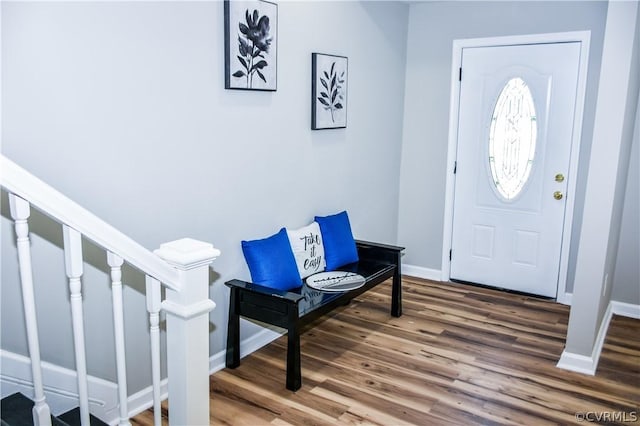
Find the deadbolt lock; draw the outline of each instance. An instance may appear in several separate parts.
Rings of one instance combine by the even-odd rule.
[[[555,191],[553,195],[553,197],[557,200],[561,200],[563,197],[563,193],[560,191]]]
[[[563,174],[561,173],[559,173],[555,175],[555,181],[558,182],[563,182],[565,178]]]

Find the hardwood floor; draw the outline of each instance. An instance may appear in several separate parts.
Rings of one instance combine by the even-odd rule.
[[[234,425],[322,425],[353,424],[380,425],[477,425],[506,424],[531,425],[588,423],[581,415],[596,423],[619,424],[640,424],[640,320],[613,316],[596,376],[587,376],[555,368],[563,348],[569,313],[568,307],[545,300],[459,284],[443,284],[403,276],[404,315],[400,318],[390,317],[390,285],[383,284],[356,299],[349,305],[318,321],[301,336],[303,387],[296,393],[284,389],[286,336],[244,358],[236,370],[225,369],[211,376],[211,423]],[[152,413],[146,412],[131,420],[132,424],[151,425]]]

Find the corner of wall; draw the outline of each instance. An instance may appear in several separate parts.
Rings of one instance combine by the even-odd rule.
[[[609,325],[613,314],[613,302],[609,304],[601,322],[598,334],[596,337],[591,355],[589,356],[579,354],[570,352],[565,348],[556,367],[563,369],[589,375],[595,375]]]

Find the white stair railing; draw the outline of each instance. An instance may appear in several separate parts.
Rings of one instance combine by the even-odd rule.
[[[82,276],[83,272],[82,237],[87,238],[105,250],[111,279],[119,408],[119,425],[129,425],[127,402],[126,367],[121,271],[124,261],[146,275],[147,308],[150,326],[154,424],[161,425],[159,313],[163,309],[167,314],[167,352],[169,423],[177,425],[209,425],[209,312],[216,306],[208,297],[209,281],[208,266],[221,253],[210,244],[187,238],[163,244],[154,254],[3,156],[0,156],[0,184],[9,193],[12,217],[15,222],[21,281],[34,388],[34,425],[51,425],[50,411],[44,396],[28,227],[28,220],[31,205],[63,225],[65,261],[71,296],[71,305],[81,421],[81,425],[89,425],[89,406],[82,298]],[[161,285],[166,288],[166,300],[161,301]]]

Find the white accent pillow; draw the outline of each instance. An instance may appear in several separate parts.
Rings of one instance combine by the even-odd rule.
[[[323,243],[319,225],[316,221],[311,224],[296,230],[291,230],[287,229],[287,233],[289,240],[300,276],[303,279],[313,274],[324,271],[326,266],[325,256]]]

